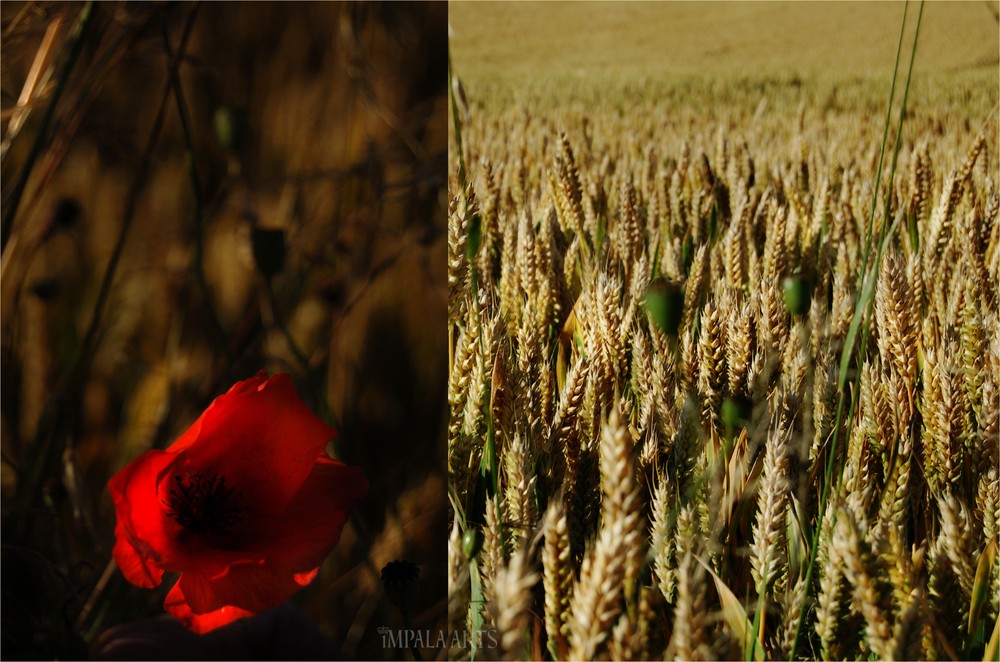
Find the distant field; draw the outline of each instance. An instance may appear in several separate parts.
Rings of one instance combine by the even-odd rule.
[[[903,3],[685,3],[577,2],[553,3],[453,2],[450,7],[452,63],[468,88],[519,96],[545,82],[548,90],[563,92],[567,86],[582,90],[627,82],[725,81],[763,79],[794,81],[797,85],[827,87],[834,84],[884,85],[891,77],[903,11]],[[917,84],[974,90],[996,104],[999,43],[996,2],[926,3],[915,70]],[[919,5],[911,2],[908,24],[911,34]]]

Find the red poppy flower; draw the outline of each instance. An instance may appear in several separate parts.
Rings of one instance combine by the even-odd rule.
[[[117,518],[114,560],[128,581],[146,589],[159,585],[164,571],[181,574],[163,605],[193,631],[203,633],[280,604],[313,580],[322,561],[335,545],[351,509],[365,494],[369,485],[360,470],[330,459],[323,448],[337,433],[319,419],[299,400],[288,374],[269,377],[262,371],[216,399],[193,425],[167,450],[149,450],[117,473],[109,483]]]

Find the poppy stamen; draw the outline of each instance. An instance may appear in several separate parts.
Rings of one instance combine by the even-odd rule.
[[[226,485],[226,478],[213,471],[190,474],[185,477],[174,475],[175,487],[170,489],[166,502],[167,510],[166,515],[188,530],[199,535],[214,533],[228,533],[238,523],[244,519],[244,509],[242,505],[242,492]]]

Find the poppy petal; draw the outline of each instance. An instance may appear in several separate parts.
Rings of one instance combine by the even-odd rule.
[[[192,569],[209,575],[222,573],[234,561],[255,558],[243,550],[225,550],[212,548],[195,537],[183,535],[181,527],[167,516],[164,500],[165,492],[164,483],[169,481],[178,457],[168,452],[153,450],[143,454],[115,476],[108,485],[116,507],[116,541],[113,553],[116,563],[129,581],[143,588],[158,586],[164,571],[180,571]]]
[[[302,487],[280,518],[260,521],[260,551],[272,563],[284,568],[289,572],[303,572],[320,565],[339,540],[342,529],[348,518],[351,510],[366,494],[369,486],[367,479],[360,469],[337,462],[323,455],[316,460],[312,471]]]
[[[288,374],[269,377],[264,372],[238,383],[214,402],[169,449],[148,451],[117,473],[108,484],[117,516],[114,557],[126,579],[146,589],[160,584],[164,572],[180,572],[180,577],[169,593],[163,606],[193,631],[203,633],[281,604],[316,577],[321,562],[338,541],[351,509],[368,491],[368,481],[360,470],[329,459],[323,448],[336,434],[299,400]]]
[[[280,514],[299,490],[312,469],[316,456],[336,434],[335,430],[324,423],[310,411],[298,397],[289,375],[277,375],[264,381],[260,374],[254,378],[240,383],[223,396],[216,399],[202,418],[197,439],[182,448],[186,463],[194,470],[211,470],[225,475],[228,484],[242,490],[248,511],[267,516]]]
[[[228,606],[252,613],[258,613],[281,605],[302,588],[310,583],[317,573],[318,567],[307,573],[294,574],[285,572],[266,561],[250,563],[235,563],[222,575],[210,578],[194,573],[183,573],[174,589],[179,592],[173,599],[183,596],[186,610],[194,614],[210,614]]]
[[[155,497],[158,477],[174,459],[172,455],[156,450],[146,452],[113,477],[108,486],[116,508],[116,542],[113,552],[115,562],[129,581],[144,588],[156,586],[160,583],[164,568],[163,552],[170,547],[161,507]]]
[[[206,417],[216,415],[214,409],[219,401],[246,391],[251,391],[256,389],[267,380],[266,371],[261,370],[254,377],[238,382],[229,389],[227,393],[215,399],[198,418],[167,450],[168,452],[177,453],[187,448],[197,441],[201,433],[202,424]]]
[[[368,482],[361,471],[323,456],[319,458],[299,494],[295,497],[282,517],[262,521],[256,545],[245,549],[265,558],[260,562],[238,562],[231,565],[222,573],[212,576],[194,573],[184,573],[179,581],[179,591],[185,598],[186,610],[194,614],[210,614],[228,605],[255,613],[278,606],[314,579],[324,558],[337,543],[351,508],[367,492]]]
[[[190,630],[199,634],[204,634],[240,619],[255,615],[254,613],[231,605],[223,605],[214,610],[203,613],[197,613],[192,610],[179,580],[167,595],[164,604],[165,610],[175,616]]]
[[[155,561],[155,551],[128,535],[120,521],[116,526],[116,541],[113,551],[113,557],[116,564],[128,581],[142,588],[152,588],[158,586],[162,580],[163,571]]]

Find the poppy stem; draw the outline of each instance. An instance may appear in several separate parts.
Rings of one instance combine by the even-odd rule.
[[[315,402],[321,417],[334,428],[340,429],[341,427],[336,416],[330,407],[322,387],[322,378],[319,373],[312,365],[309,358],[296,342],[282,316],[277,305],[277,297],[271,277],[265,277],[265,296],[270,310],[271,322],[284,339],[291,353],[303,369],[307,381],[315,397]]]
[[[102,574],[93,588],[76,621],[74,627],[74,631],[81,632],[97,601],[107,586],[116,568],[116,563],[112,558],[106,566]]]
[[[403,615],[404,625],[407,631],[412,631],[413,627],[412,620],[409,613],[409,609],[403,608],[399,608]],[[423,658],[419,650],[414,643],[410,643],[408,647],[415,660],[418,662],[422,662]]]
[[[179,78],[179,68],[174,62],[183,54],[174,51],[170,42],[168,26],[165,18],[162,26],[164,43],[168,58],[168,68],[170,87],[175,101],[178,118],[180,122],[187,159],[188,173],[194,205],[194,250],[193,267],[196,283],[206,307],[208,321],[217,344],[223,350],[228,370],[232,370],[234,358],[221,323],[208,286],[204,268],[204,222],[202,210],[204,199],[196,158],[188,108]],[[193,19],[198,10],[198,5],[194,5],[189,21]]]

